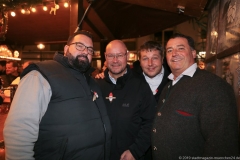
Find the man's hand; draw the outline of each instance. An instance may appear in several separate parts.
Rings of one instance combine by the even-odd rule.
[[[124,151],[120,158],[120,160],[135,160],[135,159],[131,153],[130,150],[126,150],[125,153]]]
[[[98,74],[94,77],[97,79],[104,79],[105,75],[104,77],[104,72]]]

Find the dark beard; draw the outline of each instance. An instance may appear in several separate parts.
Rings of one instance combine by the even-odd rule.
[[[90,67],[90,63],[88,58],[87,55],[78,55],[75,59],[70,52],[67,52],[67,56],[69,60],[69,63],[76,69],[83,73],[85,73]],[[84,60],[82,59],[78,59],[80,58],[84,58]]]

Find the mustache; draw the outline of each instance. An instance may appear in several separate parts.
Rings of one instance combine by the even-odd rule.
[[[76,58],[80,57],[84,57],[87,58],[87,55],[81,54],[79,55],[77,55]]]
[[[76,56],[76,59],[83,58],[86,60],[88,60],[88,59],[87,55],[80,55]]]

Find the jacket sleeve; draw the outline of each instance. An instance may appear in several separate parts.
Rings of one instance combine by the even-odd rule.
[[[236,100],[232,88],[227,84],[218,83],[215,81],[216,85],[213,84],[207,88],[210,91],[204,92],[203,98],[199,97],[199,102],[201,109],[199,116],[200,125],[202,134],[205,140],[205,144],[204,151],[203,155],[207,157],[208,156],[238,156],[238,135],[239,137],[238,126],[237,109]]]
[[[151,134],[154,117],[156,108],[156,101],[152,93],[148,84],[147,83],[143,83],[141,86],[142,90],[140,99],[142,100],[141,103],[141,120],[142,120],[140,129],[136,138],[135,139],[134,143],[129,147],[130,152],[131,152],[135,159],[138,159],[143,156],[149,147],[151,143]]]
[[[21,80],[15,94],[5,123],[3,132],[4,136],[4,140],[6,151],[6,160],[14,159],[15,160],[30,160],[34,159],[33,154],[34,156],[34,150],[33,152],[34,144],[38,137],[39,128],[39,124],[42,118],[45,113],[52,94],[49,84],[38,71],[31,71],[25,76]]]

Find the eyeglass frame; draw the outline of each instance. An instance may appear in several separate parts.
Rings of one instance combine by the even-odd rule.
[[[87,49],[87,53],[92,56],[94,55],[94,49],[93,48],[93,47],[88,47],[82,43],[80,42],[72,42],[74,43],[66,44],[69,46],[75,44],[75,46],[76,50],[81,51],[85,51],[83,50]],[[84,46],[84,49],[82,50],[77,49],[77,44],[80,44]],[[89,48],[91,48],[93,51],[92,53],[89,53]]]
[[[119,56],[119,55],[123,53],[120,53],[118,55],[118,53],[113,55],[112,59],[111,58],[109,59],[108,55],[112,53],[107,54],[105,53],[106,60],[107,59],[112,60],[115,58],[119,59]],[[129,51],[127,50],[125,54],[124,52],[123,55],[120,59],[123,58],[125,58],[123,57],[127,55]]]

